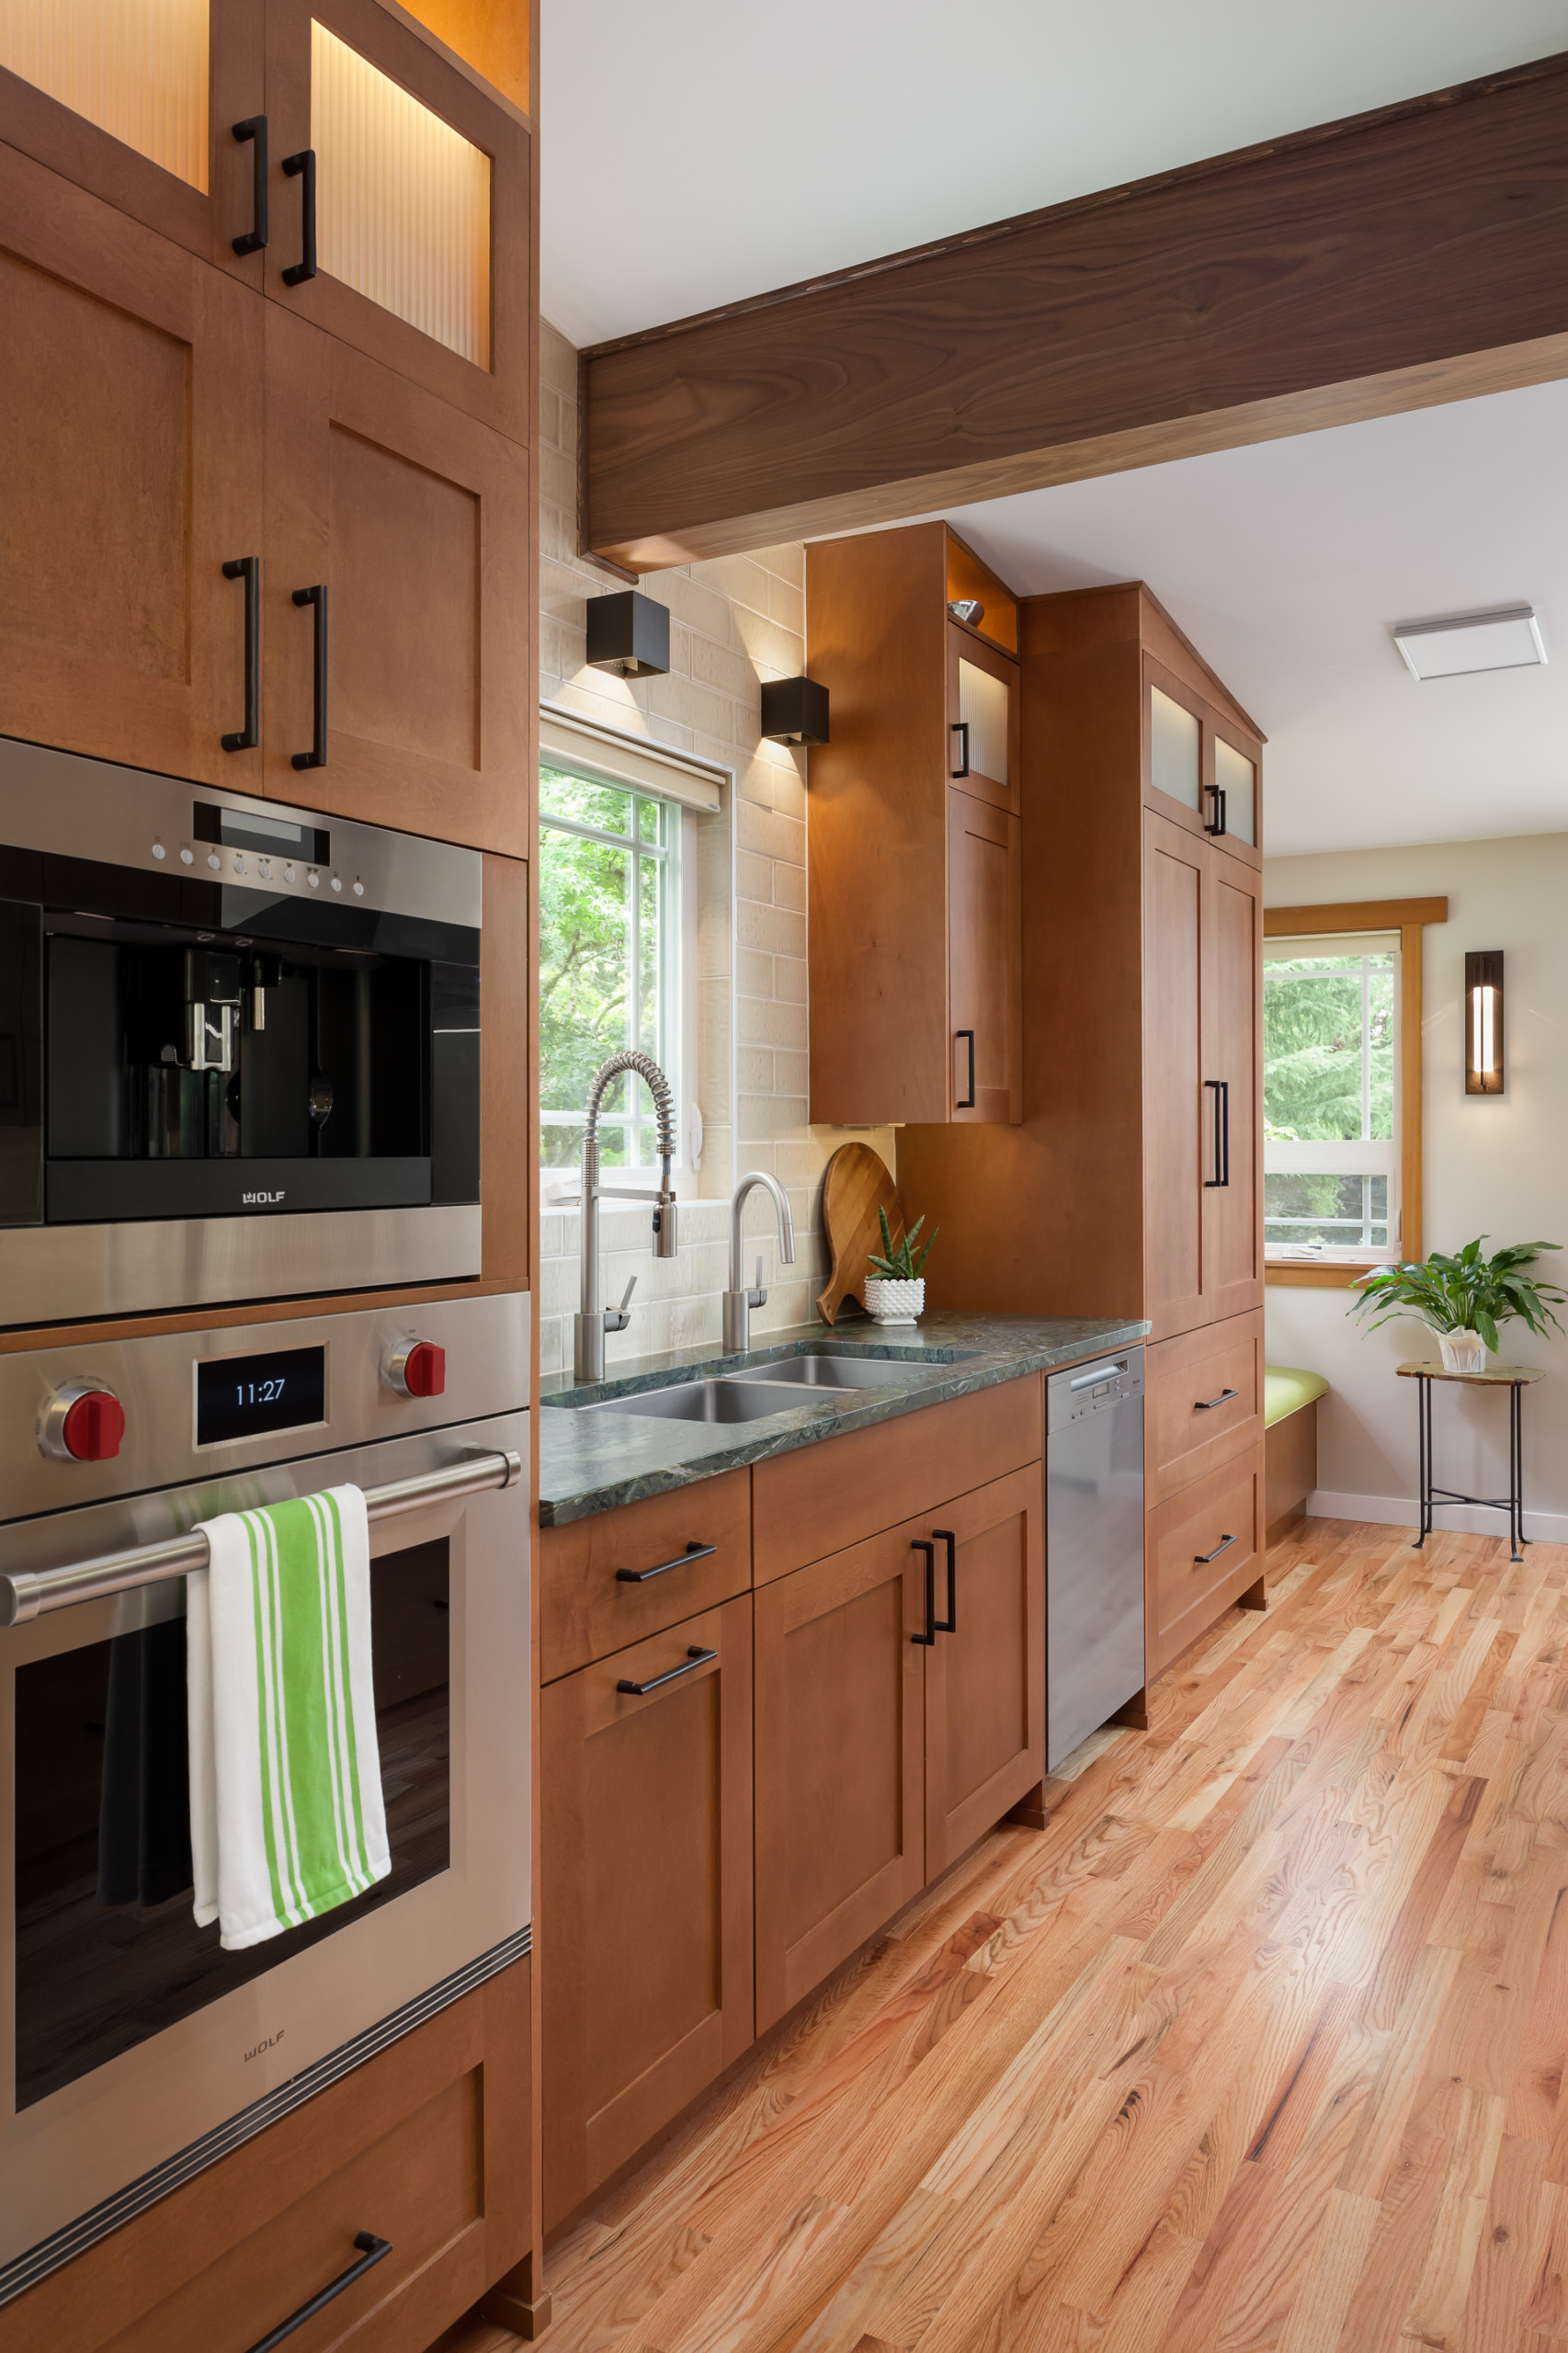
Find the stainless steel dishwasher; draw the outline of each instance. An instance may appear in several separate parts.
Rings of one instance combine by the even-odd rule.
[[[1050,1376],[1047,1467],[1047,1766],[1052,1771],[1093,1732],[1132,1697],[1144,1684],[1143,1423],[1144,1351],[1139,1347]]]

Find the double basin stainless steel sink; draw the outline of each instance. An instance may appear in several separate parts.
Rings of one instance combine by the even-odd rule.
[[[714,1424],[745,1423],[810,1404],[846,1411],[861,1393],[894,1386],[917,1388],[944,1379],[954,1363],[965,1361],[969,1353],[950,1352],[896,1359],[810,1352],[745,1367],[729,1373],[684,1380],[574,1407],[583,1414],[622,1414]]]

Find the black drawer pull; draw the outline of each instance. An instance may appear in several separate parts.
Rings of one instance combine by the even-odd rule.
[[[1216,1396],[1208,1400],[1194,1401],[1194,1410],[1210,1410],[1237,1396],[1240,1392],[1235,1388],[1226,1387]]]
[[[949,733],[958,734],[961,739],[961,765],[949,770],[950,776],[956,779],[966,778],[971,774],[970,758],[970,724],[966,722],[950,722]]]
[[[309,754],[298,753],[291,756],[291,766],[297,770],[322,768],[327,765],[328,705],[328,588],[324,583],[292,592],[292,602],[298,607],[312,606],[313,609],[312,654],[312,749]]]
[[[651,1693],[718,1657],[718,1652],[697,1645],[689,1645],[686,1661],[661,1675],[642,1683],[623,1678],[617,1682],[618,1692],[639,1697]]]
[[[221,735],[222,748],[230,753],[259,746],[259,557],[250,556],[223,562],[222,568],[224,578],[244,580],[244,718],[242,731]]]
[[[301,259],[300,263],[284,268],[281,274],[284,284],[292,288],[314,278],[317,273],[316,243],[316,156],[313,149],[308,148],[283,159],[281,167],[286,176],[302,176],[301,205]]]
[[[953,1531],[937,1529],[933,1530],[934,1538],[945,1542],[947,1549],[947,1618],[934,1620],[935,1631],[956,1632],[956,1537]]]
[[[698,1541],[688,1542],[682,1554],[642,1570],[618,1568],[615,1574],[617,1581],[639,1584],[652,1580],[696,1560],[714,1554],[718,1548]]]
[[[232,134],[236,142],[253,142],[253,227],[248,233],[232,238],[232,246],[236,255],[244,256],[265,248],[268,244],[267,117],[264,113],[233,124]]]
[[[1212,800],[1214,806],[1213,822],[1205,822],[1205,831],[1212,836],[1221,836],[1227,835],[1226,790],[1212,783],[1204,788]]]
[[[1213,1561],[1226,1549],[1236,1541],[1237,1538],[1233,1535],[1222,1535],[1221,1541],[1208,1555],[1193,1555],[1194,1565],[1208,1564]]]
[[[249,2348],[249,2353],[269,2353],[391,2252],[392,2243],[363,2230],[356,2234],[353,2245],[361,2251],[360,2259],[350,2266],[278,2326]]]
[[[926,1540],[912,1540],[911,1548],[925,1553],[926,1631],[914,1632],[910,1638],[913,1643],[929,1647],[935,1645],[937,1633],[935,1597],[935,1543]]]

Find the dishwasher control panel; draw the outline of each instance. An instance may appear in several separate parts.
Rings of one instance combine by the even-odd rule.
[[[1144,1350],[1140,1345],[1054,1373],[1048,1380],[1049,1429],[1053,1434],[1112,1404],[1141,1398],[1144,1392]]]

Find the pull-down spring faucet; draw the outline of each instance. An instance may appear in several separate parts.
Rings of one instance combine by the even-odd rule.
[[[599,1300],[598,1202],[603,1199],[653,1201],[653,1256],[666,1259],[677,1255],[676,1199],[670,1184],[670,1168],[676,1147],[675,1111],[670,1087],[659,1065],[647,1054],[627,1048],[609,1057],[596,1074],[589,1096],[583,1149],[581,1199],[581,1310],[574,1319],[574,1378],[580,1382],[599,1381],[605,1375],[605,1334],[625,1329],[631,1323],[630,1303],[637,1278],[631,1277],[619,1308],[601,1309]],[[624,1073],[646,1081],[654,1101],[661,1166],[657,1191],[599,1184],[598,1127],[604,1098],[613,1079]]]

